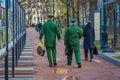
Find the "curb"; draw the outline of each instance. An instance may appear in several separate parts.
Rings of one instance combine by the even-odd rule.
[[[114,59],[116,58],[111,57],[99,52],[98,56],[99,56],[115,64],[120,66],[120,60]],[[107,53],[106,52],[106,54],[107,54]]]

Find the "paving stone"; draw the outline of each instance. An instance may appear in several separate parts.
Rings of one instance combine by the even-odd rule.
[[[79,78],[72,76],[68,76],[63,79],[61,80],[81,80]]]
[[[48,62],[46,54],[44,57],[38,57],[38,55],[33,55],[34,61],[34,69],[35,75],[34,75],[36,80],[61,80],[65,78],[67,76],[71,76],[76,77],[81,80],[120,80],[120,67],[112,63],[105,60],[98,56],[94,56],[95,61],[96,60],[98,60],[101,62],[97,63],[99,62],[94,62],[82,61],[82,66],[79,70],[77,67],[76,61],[74,56],[73,54],[72,65],[70,66],[66,65],[67,63],[67,59],[64,53],[65,45],[64,47],[64,43],[61,39],[61,42],[56,41],[57,57],[57,59],[59,58],[59,61],[57,60],[57,65],[56,67],[59,68],[64,68],[68,70],[69,72],[67,74],[63,75],[58,75],[54,73],[55,66],[54,68],[53,66],[52,68],[47,65],[49,65]],[[36,53],[36,49],[38,45],[39,44],[35,44],[39,42],[39,33],[38,33],[33,29],[35,28],[31,28],[27,29],[27,36],[32,39],[29,40],[33,41],[34,50],[33,53]],[[82,47],[81,48],[80,50],[82,59],[84,58],[84,51]],[[83,43],[82,41],[84,40],[81,40],[81,43]],[[30,34],[33,33],[35,34]]]

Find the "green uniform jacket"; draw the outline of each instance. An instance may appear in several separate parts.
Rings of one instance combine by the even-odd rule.
[[[45,40],[44,38],[45,46],[48,47],[56,47],[56,34],[59,40],[60,38],[60,34],[57,24],[52,21],[53,20],[49,20],[45,22],[40,33],[40,41],[42,38],[44,34],[45,36],[44,35]]]
[[[69,46],[72,47],[79,47],[80,45],[80,41],[79,40],[82,36],[83,32],[82,28],[79,27],[74,25],[72,25],[68,27],[65,34],[64,44],[69,47]]]

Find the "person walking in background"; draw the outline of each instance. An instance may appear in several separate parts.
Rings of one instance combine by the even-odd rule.
[[[80,49],[79,51],[80,47],[80,38],[82,37],[82,33],[83,33],[82,29],[76,25],[76,19],[75,18],[71,18],[70,20],[71,24],[72,25],[68,27],[66,31],[65,36],[64,43],[67,48],[69,52],[67,55],[67,65],[71,65],[72,64],[72,60],[73,50],[75,55],[77,66],[78,64],[78,68],[81,68],[81,60]]]
[[[26,25],[26,28],[30,28],[30,26],[28,22]]]
[[[39,22],[37,25],[37,32],[41,32],[40,31],[42,27],[42,23]]]
[[[54,64],[55,67],[57,65],[56,60],[56,34],[59,41],[60,39],[60,33],[57,25],[54,21],[53,23],[53,15],[51,14],[48,15],[48,20],[45,22],[44,23],[42,29],[40,33],[40,41],[42,41],[43,34],[44,36],[44,41],[47,52],[48,62],[49,60],[49,65],[51,68]],[[51,53],[52,50],[52,55]]]
[[[83,29],[83,34],[84,40],[83,45],[84,43],[84,49],[85,59],[82,60],[87,61],[88,61],[88,51],[89,49],[90,55],[90,60],[89,61],[92,62],[93,56],[93,52],[94,46],[95,36],[94,29],[91,25],[92,22],[89,20],[88,19],[87,24]]]

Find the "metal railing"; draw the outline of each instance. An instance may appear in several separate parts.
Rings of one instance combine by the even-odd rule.
[[[9,64],[8,61],[8,55],[11,50],[12,52],[12,77],[15,77],[15,66],[17,66],[18,60],[20,57],[22,51],[25,46],[26,40],[26,28],[25,23],[26,25],[25,21],[26,23],[25,18],[25,11],[22,6],[19,5],[17,1],[17,0],[5,0],[5,4],[6,16],[6,46],[4,48],[0,49],[0,60],[4,58],[5,58],[5,64],[4,62],[5,66],[5,80],[8,80],[9,76],[8,69],[9,66],[7,65]],[[8,41],[8,28],[11,26],[12,26],[13,30],[12,33],[14,34],[12,35],[13,39],[9,42]],[[11,9],[10,10],[12,10],[11,13],[12,11],[11,15],[12,13],[12,21],[13,25],[11,25],[9,23],[9,18],[8,14],[9,16],[9,6],[7,5],[11,5]],[[10,3],[8,3],[8,1],[12,2]]]

